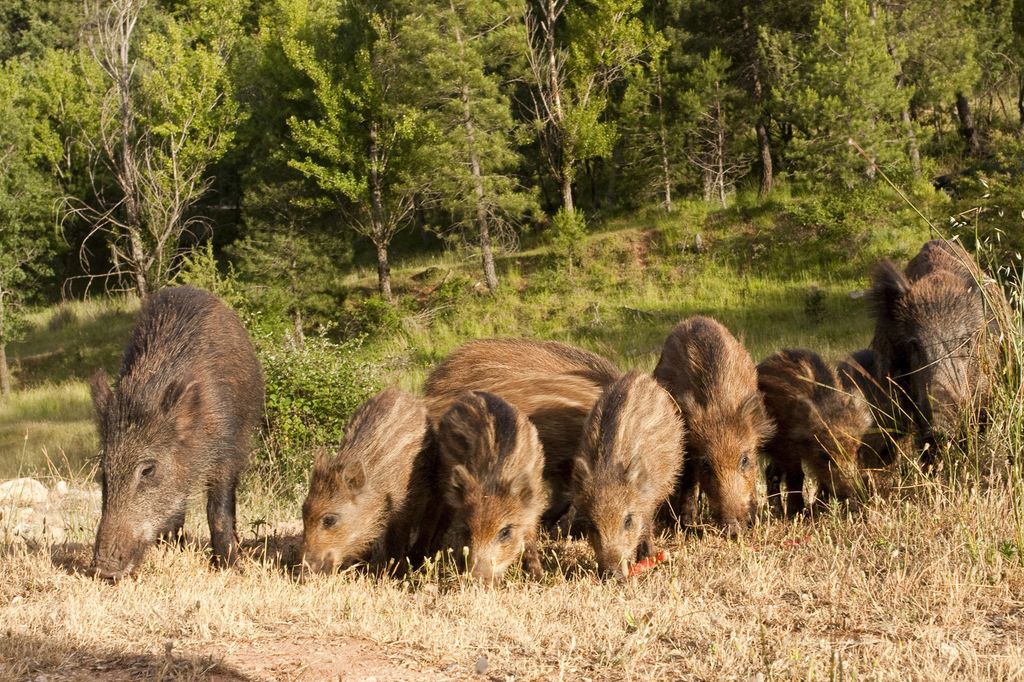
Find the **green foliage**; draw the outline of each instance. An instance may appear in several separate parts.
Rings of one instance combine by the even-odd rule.
[[[59,192],[53,173],[60,154],[59,140],[55,138],[43,113],[46,107],[45,94],[31,85],[33,72],[32,63],[13,60],[0,65],[0,118],[4,123],[0,128],[0,282],[0,346],[15,338],[18,326],[17,310],[32,293],[34,281],[47,273],[48,265],[47,257],[57,248],[57,242],[52,209]]]
[[[869,6],[865,0],[825,0],[814,10],[813,31],[807,40],[789,35],[776,35],[771,43],[777,79],[776,106],[802,134],[793,142],[790,153],[793,162],[806,179],[815,180],[822,175],[852,184],[859,178],[874,177],[877,166],[887,167],[903,162],[902,150],[888,141],[901,138],[897,121],[907,102],[907,91],[897,88],[897,67],[888,52],[885,33],[886,17],[883,9]],[[869,159],[862,158],[850,143],[850,139],[864,149]]]
[[[333,342],[323,336],[310,336],[300,345],[283,344],[279,338],[261,337],[256,342],[266,381],[266,408],[268,427],[266,446],[258,453],[256,467],[265,474],[279,476],[288,481],[301,481],[307,478],[315,446],[333,447],[340,443],[348,419],[358,406],[381,387],[380,370],[366,362],[360,353],[361,341],[357,339],[342,343]]]
[[[567,211],[563,208],[556,213],[549,231],[549,237],[554,254],[571,270],[574,266],[581,263],[583,257],[586,238],[586,222],[581,210]]]

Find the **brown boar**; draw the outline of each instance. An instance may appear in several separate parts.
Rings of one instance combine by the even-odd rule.
[[[674,489],[684,456],[684,428],[675,401],[652,377],[633,371],[609,386],[593,408],[586,422],[573,473],[573,503],[577,514],[584,520],[600,572],[623,578],[628,577],[630,564],[654,555],[653,536],[656,513]]]
[[[323,453],[315,460],[308,494],[303,505],[303,565],[306,570],[327,573],[363,560],[381,569],[391,561],[395,570],[402,571],[407,558],[415,562],[421,559],[433,534],[437,514],[428,509],[432,474],[436,467],[436,455],[427,419],[426,407],[420,398],[392,387],[369,399],[352,416],[337,454],[332,456]]]
[[[894,431],[917,430],[919,443],[934,443],[935,436],[956,437],[966,415],[979,415],[989,398],[993,377],[1001,368],[1001,327],[1008,314],[1008,307],[999,285],[981,280],[980,269],[959,245],[933,241],[926,244],[903,273],[888,259],[875,268],[871,294],[876,324],[872,348],[878,353],[879,373],[888,383],[896,418],[891,426]]]
[[[539,579],[541,572],[537,543],[539,521],[547,502],[543,482],[543,452],[536,428],[523,413],[501,398],[491,393],[476,391],[462,395],[442,417],[436,429],[442,470],[445,477],[445,500],[450,512],[449,544],[456,550],[468,548],[466,568],[472,576],[489,584],[503,576],[509,566],[521,555],[524,571]]]
[[[757,370],[746,349],[718,322],[708,317],[696,316],[679,323],[668,336],[654,373],[655,378],[668,390],[680,407],[687,434],[687,452],[680,481],[673,496],[671,510],[683,524],[691,525],[697,522],[698,487],[706,496],[715,522],[733,536],[748,525],[757,509],[756,486],[760,446],[773,432],[773,425],[766,413],[757,385]]]
[[[535,426],[544,448],[544,477],[550,493],[550,505],[544,516],[546,522],[557,521],[568,508],[572,465],[579,443],[584,421],[605,387],[621,376],[616,367],[599,355],[559,342],[522,339],[486,339],[469,342],[461,346],[430,374],[424,389],[431,419],[435,424],[464,391],[486,391],[501,397],[527,416]]]
[[[758,382],[767,412],[776,424],[775,434],[765,443],[764,452],[768,459],[766,478],[769,501],[782,503],[787,514],[798,513],[804,509],[803,488],[805,468],[818,481],[820,498],[856,499],[862,497],[867,488],[859,458],[862,446],[875,426],[869,404],[846,367],[840,372],[827,365],[815,352],[797,349],[780,351],[758,365]],[[780,484],[784,478],[787,490],[784,500],[781,496]]]
[[[261,369],[253,345],[237,316],[215,296],[188,286],[163,290],[147,298],[138,317],[113,388],[102,369],[94,377],[91,388],[96,410],[101,449],[102,513],[95,544],[92,568],[96,576],[116,580],[133,571],[139,564],[146,548],[159,537],[180,537],[189,493],[203,489],[207,496],[207,514],[215,563],[223,566],[233,563],[238,554],[235,533],[235,495],[238,479],[248,460],[251,436],[263,416],[264,387]]]

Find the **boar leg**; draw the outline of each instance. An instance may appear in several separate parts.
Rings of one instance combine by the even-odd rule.
[[[207,491],[207,514],[210,531],[214,566],[225,567],[233,565],[239,555],[235,533],[235,511],[236,503],[235,496],[238,479],[237,472],[225,476],[217,477]]]
[[[787,516],[792,516],[801,513],[804,508],[803,488],[804,476],[802,468],[798,467],[788,469],[785,473],[786,490],[785,505]]]
[[[393,562],[388,571],[393,577],[400,577],[404,575],[408,567],[411,526],[411,521],[407,512],[399,514],[399,518],[393,519],[386,531],[384,541],[384,554],[383,563]]]
[[[533,580],[542,580],[543,574],[539,552],[537,545],[537,539],[535,534],[531,533],[525,540],[522,562],[523,569]]]
[[[773,515],[781,516],[784,512],[781,489],[782,473],[777,465],[773,461],[767,465],[765,472],[766,484],[766,492],[769,504],[772,511]]]
[[[697,526],[699,521],[698,512],[698,488],[697,463],[692,460],[687,460],[684,464],[684,470],[678,485],[675,503],[676,511],[682,526]]]
[[[637,547],[635,560],[638,562],[643,560],[654,554],[654,521],[653,517],[647,521],[646,529],[641,536]]]
[[[183,510],[174,517],[170,523],[166,532],[160,534],[159,541],[168,544],[176,545],[180,548],[183,548],[185,544],[185,538],[183,529],[185,520],[185,511]]]

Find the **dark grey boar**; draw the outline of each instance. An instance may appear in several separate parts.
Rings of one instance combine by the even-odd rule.
[[[501,398],[491,393],[477,391],[463,394],[442,417],[436,429],[442,470],[445,478],[445,500],[450,511],[449,545],[459,554],[463,548],[468,548],[467,569],[473,577],[490,584],[502,577],[513,562],[521,556],[524,570],[537,579],[541,574],[537,538],[540,519],[547,502],[543,482],[543,450],[536,429],[523,413]]]
[[[501,397],[527,416],[535,426],[544,448],[544,477],[550,492],[550,505],[544,516],[546,522],[557,521],[568,508],[572,466],[587,415],[605,388],[622,374],[617,368],[599,355],[559,342],[522,339],[488,339],[469,342],[461,346],[430,374],[424,389],[432,422],[436,422],[465,391],[486,391]]]
[[[626,578],[631,564],[655,554],[653,539],[656,512],[673,491],[684,458],[684,427],[674,400],[652,377],[636,372],[630,372],[607,388],[592,410],[586,422],[579,452],[575,461],[573,477],[573,503],[577,514],[584,520],[600,571],[604,574]]]
[[[926,243],[903,273],[889,260],[882,261],[874,271],[871,295],[876,324],[872,348],[878,353],[879,373],[888,383],[896,417],[891,430],[907,432],[916,427],[919,444],[934,442],[935,436],[957,437],[966,415],[979,415],[989,399],[994,377],[1002,369],[1001,328],[1008,316],[1008,306],[1001,290],[995,283],[984,280],[976,263],[957,243],[934,241]]]
[[[804,509],[803,487],[805,470],[809,471],[819,483],[819,496],[824,500],[834,497],[842,500],[863,498],[867,490],[864,468],[860,460],[862,448],[876,428],[869,404],[852,375],[852,366],[848,364],[838,371],[829,366],[814,352],[802,348],[779,351],[758,365],[758,382],[768,414],[776,424],[776,432],[765,444],[764,453],[768,459],[766,474],[767,491],[770,502],[781,503],[787,514],[797,514]],[[784,479],[787,491],[784,500],[781,495],[780,484]]]
[[[313,467],[309,492],[303,504],[303,565],[306,570],[327,573],[363,560],[378,568],[386,568],[391,561],[393,570],[402,572],[408,559],[417,563],[429,549],[438,515],[430,500],[433,473],[436,469],[436,454],[423,400],[396,388],[388,388],[367,401],[352,416],[336,455],[321,453]]]
[[[146,299],[125,352],[117,381],[112,389],[104,371],[98,371],[91,385],[101,445],[102,513],[94,548],[93,572],[100,577],[117,580],[136,569],[147,547],[159,537],[180,537],[189,493],[201,490],[207,493],[207,513],[215,562],[224,567],[238,558],[235,531],[235,495],[239,477],[249,458],[250,438],[263,416],[264,388],[261,368],[249,336],[234,312],[211,294],[187,286],[160,291]]]
[[[757,509],[756,484],[758,475],[760,446],[773,432],[774,427],[766,412],[757,384],[757,370],[746,349],[718,322],[708,317],[696,316],[679,323],[668,336],[653,376],[668,390],[680,407],[687,434],[687,451],[682,476],[672,501],[672,511],[684,525],[693,525],[698,521],[698,487],[706,496],[715,522],[733,536],[748,525]]]

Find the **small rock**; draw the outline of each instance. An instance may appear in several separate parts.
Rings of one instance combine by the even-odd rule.
[[[45,505],[49,494],[45,485],[32,478],[19,478],[0,483],[0,505],[29,506]]]
[[[488,668],[488,660],[486,656],[482,656],[476,663],[474,667],[474,672],[479,675],[484,675]]]

